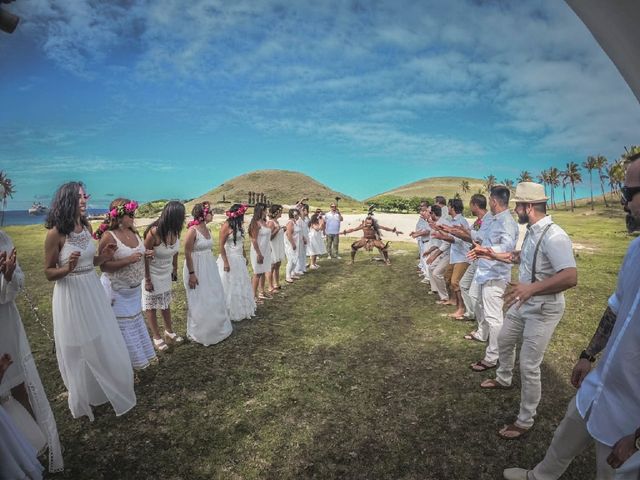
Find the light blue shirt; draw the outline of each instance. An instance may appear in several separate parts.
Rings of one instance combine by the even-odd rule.
[[[594,439],[608,446],[612,446],[621,438],[634,432],[640,425],[640,363],[637,356],[640,351],[640,311],[638,307],[640,297],[640,237],[631,243],[619,272],[617,289],[608,302],[609,306],[616,315],[617,319],[601,358],[592,370],[583,381],[576,397],[577,408],[582,417],[586,419],[587,430]]]
[[[519,231],[518,225],[513,218],[509,209],[507,209],[502,212],[496,214],[491,217],[490,221],[482,221],[488,223],[486,232],[482,242],[482,247],[489,247],[494,251],[498,253],[509,252],[514,251],[518,239]],[[503,280],[507,282],[511,280],[511,273],[512,265],[495,260],[480,258],[477,263],[477,268],[474,279],[480,286],[490,280]]]
[[[450,264],[464,263],[468,263],[466,256],[470,248],[470,244],[454,236],[454,241],[450,248]],[[457,214],[451,221],[451,226],[460,226],[468,230],[470,229],[467,219],[461,214]]]

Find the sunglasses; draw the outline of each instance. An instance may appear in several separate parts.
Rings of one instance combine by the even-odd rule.
[[[640,187],[627,187],[625,186],[621,188],[622,199],[621,197],[621,199],[623,203],[628,203],[632,201],[634,196],[638,193],[640,193]]]

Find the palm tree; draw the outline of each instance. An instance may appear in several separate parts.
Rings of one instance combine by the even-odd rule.
[[[492,187],[496,185],[496,178],[492,173],[485,178],[485,186],[486,190],[490,193]]]
[[[531,182],[533,181],[533,177],[532,176],[529,172],[525,170],[520,173],[520,175],[517,180],[518,183],[523,182]]]
[[[563,195],[564,208],[567,209],[566,194],[566,186],[568,182],[568,175],[567,171],[561,171],[560,174],[562,183]]]
[[[609,207],[607,201],[604,188],[604,180],[609,177],[603,173],[607,168],[608,162],[607,158],[601,155],[599,155],[594,158],[594,162],[595,168],[598,172],[598,175],[600,182],[603,199],[604,199],[605,207]]]
[[[463,193],[465,193],[469,192],[470,188],[470,185],[468,181],[467,180],[463,180],[461,183],[461,188]]]
[[[593,189],[593,183],[592,174],[593,170],[597,169],[596,164],[596,157],[592,156],[588,156],[585,162],[581,166],[589,172],[590,183],[591,205],[591,210],[594,210]]]
[[[514,189],[514,184],[513,180],[505,178],[502,182],[502,184],[506,187],[513,193]]]
[[[7,204],[8,198],[11,197],[12,198],[15,192],[14,187],[11,180],[4,172],[0,170],[0,226],[4,226],[4,214]]]
[[[543,184],[544,189],[545,193],[545,196],[547,196],[548,173],[548,171],[546,170],[542,170],[538,176],[537,175],[537,180],[538,182]]]
[[[571,191],[570,189],[571,199],[571,211],[573,211],[575,207],[575,187],[576,183],[580,183],[582,181],[582,177],[579,168],[580,168],[578,164],[572,161],[566,164],[566,168],[567,168],[565,172],[567,180],[571,185]]]
[[[561,172],[555,167],[550,167],[547,171],[548,181],[550,188],[551,203],[553,208],[556,209],[557,207],[555,200],[555,188],[560,185],[561,177]]]
[[[625,178],[626,172],[626,168],[624,156],[622,158],[609,166],[608,171],[609,183],[612,193],[619,193]]]

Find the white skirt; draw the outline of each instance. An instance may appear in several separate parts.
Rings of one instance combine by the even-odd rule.
[[[192,255],[193,268],[198,280],[198,284],[195,289],[191,289],[188,284],[189,274],[185,260],[183,270],[183,276],[188,305],[187,324],[187,337],[206,346],[215,344],[225,339],[231,334],[233,329],[229,316],[222,284],[212,252],[209,250],[200,252],[194,251]]]
[[[255,315],[256,305],[254,297],[249,273],[246,265],[244,256],[227,254],[230,269],[229,273],[224,271],[224,263],[221,257],[218,257],[217,263],[219,273],[225,294],[226,303],[231,321],[239,321],[244,319],[248,319]]]
[[[285,253],[284,240],[284,231],[281,229],[271,242],[271,264],[282,262],[286,257]]]
[[[258,265],[257,260],[257,253],[254,248],[252,243],[251,245],[250,254],[250,258],[253,271],[254,274],[258,274],[267,273],[271,271],[271,249],[270,240],[259,245],[260,249],[263,254],[263,263]]]
[[[311,228],[309,236],[309,243],[307,246],[307,256],[314,256],[327,254],[325,242],[322,236],[322,232],[312,229]]]
[[[56,282],[53,291],[52,308],[56,353],[63,382],[68,390],[68,404],[74,419],[86,415],[93,421],[91,406],[110,402],[117,415],[122,415],[135,406],[136,402],[133,381],[133,372],[128,352],[113,311],[102,286],[94,270],[85,273],[71,274]]]
[[[37,453],[31,444],[27,441],[4,408],[0,404],[0,478],[5,479],[42,479],[43,468],[37,458]]]

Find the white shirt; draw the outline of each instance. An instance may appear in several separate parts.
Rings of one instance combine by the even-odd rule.
[[[437,245],[439,249],[442,253],[441,256],[444,254],[448,254],[452,245],[448,242],[443,240],[437,239]],[[451,217],[448,215],[442,215],[435,224],[442,225],[451,225]]]
[[[466,256],[470,248],[470,244],[454,236],[454,241],[450,248],[450,264],[463,263],[468,263]],[[467,219],[461,214],[457,214],[451,221],[451,226],[461,226],[468,230],[470,228]]]
[[[324,214],[325,220],[325,233],[328,234],[335,235],[340,233],[340,213],[338,212],[334,213],[330,211]]]
[[[631,243],[619,272],[617,289],[609,299],[608,304],[617,317],[613,330],[605,348],[601,359],[583,381],[576,397],[577,408],[586,421],[587,429],[592,437],[605,445],[612,446],[621,438],[634,432],[640,425],[640,363],[638,357],[640,350],[640,311],[638,307],[640,300],[640,237]]]
[[[430,231],[431,229],[429,225],[427,220],[421,217],[420,217],[416,225],[415,232],[426,231]],[[430,241],[430,236],[428,233],[427,235],[416,237],[417,242],[425,244]]]
[[[492,216],[488,222],[483,219],[483,223],[488,223],[486,232],[482,242],[482,247],[489,247],[494,251],[500,253],[513,251],[516,245],[519,233],[519,229],[517,224],[513,218],[509,209],[504,210],[504,211]],[[511,280],[512,265],[495,260],[480,258],[477,263],[477,268],[474,279],[480,286],[490,280],[503,280],[507,282]]]

